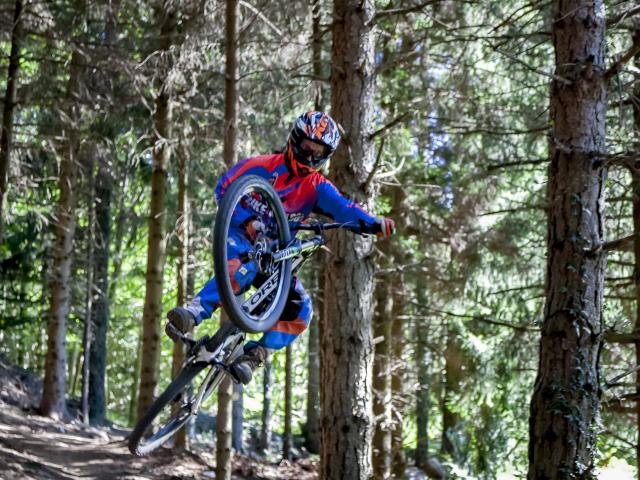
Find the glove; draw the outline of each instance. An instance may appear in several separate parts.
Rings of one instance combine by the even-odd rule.
[[[253,242],[257,239],[258,236],[266,231],[265,225],[259,220],[252,220],[247,223],[246,228],[246,232],[249,239]]]
[[[395,234],[396,232],[395,226],[395,222],[391,219],[383,217],[378,218],[378,224],[380,228],[380,231],[376,233],[376,236],[385,238]]]

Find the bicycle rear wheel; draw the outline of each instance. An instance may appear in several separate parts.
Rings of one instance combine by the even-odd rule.
[[[177,377],[171,382],[167,388],[154,402],[137,424],[129,437],[128,446],[131,453],[138,456],[144,456],[157,448],[164,443],[186,423],[192,415],[191,406],[191,399],[187,392],[194,378],[209,365],[205,362],[187,364]],[[155,430],[154,423],[159,418],[160,424]]]
[[[282,249],[288,246],[291,236],[287,217],[278,195],[270,184],[263,178],[254,175],[250,175],[236,179],[225,192],[215,221],[213,243],[214,265],[215,275],[223,309],[238,328],[251,333],[267,331],[278,321],[284,309],[291,280],[291,260],[286,260],[270,266],[266,273],[268,288],[259,287],[258,292],[265,292],[256,303],[256,308],[250,310],[247,306],[243,306],[242,297],[238,297],[232,285],[232,273],[229,268],[228,242],[230,237],[230,230],[242,222],[250,221],[255,218],[267,226],[267,236],[274,242],[276,249]],[[254,253],[258,254],[256,244]]]

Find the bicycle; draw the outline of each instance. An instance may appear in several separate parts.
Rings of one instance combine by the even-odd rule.
[[[188,348],[182,370],[150,407],[129,436],[128,445],[130,452],[139,456],[146,455],[166,442],[192,418],[196,416],[203,403],[213,392],[228,372],[228,366],[242,353],[247,333],[263,332],[271,328],[278,320],[283,311],[292,277],[311,256],[325,244],[324,231],[341,228],[360,234],[358,226],[351,224],[327,223],[294,224],[290,226],[279,197],[271,185],[261,177],[247,176],[235,181],[225,193],[215,222],[214,233],[214,267],[223,309],[232,321],[224,322],[212,337],[205,336],[196,340],[174,329],[176,335]],[[254,282],[256,289],[246,301],[234,292],[229,272],[227,258],[229,233],[238,217],[248,214],[269,221],[270,231],[253,243],[253,251],[248,252],[246,260],[255,261],[259,271]],[[314,232],[315,236],[305,240],[291,239],[291,231],[305,230]],[[197,388],[189,388],[198,374],[209,369]]]

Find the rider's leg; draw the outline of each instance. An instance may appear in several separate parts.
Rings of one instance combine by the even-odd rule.
[[[230,372],[243,384],[249,383],[256,368],[263,363],[272,352],[287,346],[301,333],[305,330],[311,320],[313,311],[311,301],[298,279],[294,278],[284,310],[280,320],[257,342],[249,341],[244,348],[244,352],[230,367]]]
[[[228,268],[231,279],[232,286],[235,293],[242,293],[250,288],[257,273],[257,266],[254,261],[244,263],[239,259],[247,252],[252,250],[251,243],[246,238],[243,231],[239,230],[235,230],[229,237],[227,244],[228,258]],[[174,316],[186,313],[192,316],[196,326],[204,320],[211,317],[214,312],[220,305],[220,299],[215,278],[212,278],[192,300],[184,308],[178,307],[169,312],[168,316],[170,315]]]
[[[298,278],[294,277],[285,308],[279,321],[256,342],[259,345],[274,350],[278,350],[289,345],[306,329],[310,322],[313,314],[313,309],[311,299],[304,289]]]

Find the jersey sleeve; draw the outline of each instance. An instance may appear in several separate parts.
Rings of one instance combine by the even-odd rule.
[[[380,223],[377,217],[371,215],[355,202],[344,197],[329,180],[323,178],[316,187],[317,197],[313,212],[326,216],[339,223],[352,223],[360,227],[361,233],[376,233],[380,231]]]

